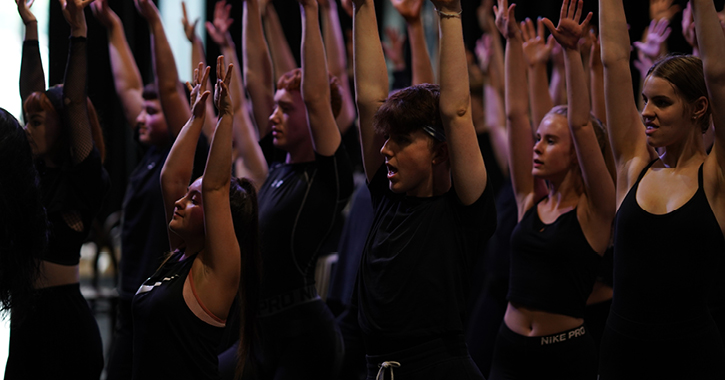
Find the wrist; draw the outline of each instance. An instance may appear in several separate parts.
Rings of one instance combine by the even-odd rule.
[[[24,25],[27,26],[34,23],[35,24],[37,25],[37,19],[31,19],[24,21]]]

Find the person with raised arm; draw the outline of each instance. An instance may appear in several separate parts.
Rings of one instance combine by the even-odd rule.
[[[382,378],[387,372],[400,378],[461,378],[484,379],[468,353],[463,334],[466,299],[473,264],[496,227],[496,212],[484,162],[477,141],[471,113],[467,63],[461,27],[461,5],[458,0],[433,2],[439,18],[441,70],[440,85],[422,84],[403,89],[388,96],[388,79],[372,0],[355,0],[353,24],[355,87],[360,124],[363,161],[375,215],[363,252],[354,299],[367,355],[367,379]]]
[[[236,47],[229,30],[234,20],[230,18],[231,4],[227,4],[225,0],[219,0],[215,6],[213,22],[207,22],[206,27],[210,37],[220,48],[222,55],[231,59],[234,66],[234,74],[230,88],[234,103],[235,114],[234,143],[236,155],[234,169],[237,176],[250,179],[258,190],[268,175],[268,167],[258,142],[258,130],[254,127],[247,102],[243,76],[237,55]]]
[[[191,92],[192,115],[176,139],[162,170],[160,179],[166,218],[168,222],[168,239],[171,252],[162,265],[138,290],[133,301],[134,334],[133,379],[220,379],[216,352],[228,317],[236,315],[240,318],[239,375],[243,371],[252,342],[260,277],[260,263],[256,193],[253,185],[247,179],[231,178],[232,152],[233,107],[228,88],[232,76],[231,63],[227,69],[221,55],[217,61],[217,79],[213,98],[219,114],[203,176],[191,182],[194,154],[205,116],[205,102],[210,93],[204,90],[210,68],[199,65],[194,77],[194,86],[188,85]],[[232,314],[233,304],[240,310]]]
[[[629,63],[630,45],[623,3],[619,0],[601,0],[599,9],[602,55],[605,77],[606,108],[610,139],[617,169],[617,213],[614,236],[614,291],[612,304],[600,351],[600,379],[682,378],[725,379],[725,349],[708,307],[708,298],[713,284],[721,274],[725,248],[725,175],[725,118],[720,106],[725,100],[725,39],[712,0],[691,1],[701,60],[691,55],[670,55],[659,60],[649,70],[642,89],[644,108],[639,112],[633,95]],[[706,152],[702,136],[710,125],[711,116],[715,126],[715,142],[710,154]]]
[[[96,0],[90,5],[94,16],[107,29],[109,56],[116,92],[123,108],[127,123],[133,130],[134,138],[143,153],[129,177],[122,207],[123,215],[121,227],[121,250],[119,296],[116,323],[107,360],[106,373],[108,380],[129,380],[132,375],[132,342],[133,336],[132,299],[140,285],[156,271],[168,249],[168,243],[159,176],[175,138],[181,128],[173,128],[168,124],[155,83],[144,85],[133,55],[125,36],[124,27],[119,17],[111,8],[106,0]],[[202,136],[197,146],[194,176],[202,175],[207,152],[207,140]],[[154,55],[162,53],[154,49],[150,52]]]
[[[511,266],[507,309],[497,337],[489,379],[529,379],[544,376],[560,379],[597,379],[596,346],[584,323],[585,306],[599,272],[601,257],[609,244],[614,213],[614,185],[603,158],[604,128],[590,115],[589,92],[579,46],[580,37],[587,32],[591,13],[581,22],[583,0],[563,0],[558,27],[545,18],[539,26],[547,26],[563,49],[568,105],[554,107],[544,116],[533,135],[529,121],[526,76],[522,34],[514,17],[514,3],[509,8],[507,0],[499,0],[496,12],[497,26],[506,39],[506,108],[509,137],[509,165],[518,211],[518,223],[511,236]],[[596,128],[601,129],[599,142]]]
[[[37,43],[37,22],[25,1],[17,0],[18,10],[28,29],[24,46],[20,78],[21,93],[24,97],[23,108],[27,123],[25,129],[39,175],[42,201],[46,211],[49,224],[47,249],[38,256],[39,276],[35,279],[33,295],[22,304],[14,305],[11,317],[9,355],[5,370],[5,379],[35,379],[48,378],[99,379],[103,366],[103,349],[98,326],[88,304],[80,292],[79,275],[80,248],[89,235],[94,219],[100,209],[109,186],[108,175],[102,165],[103,147],[101,128],[94,109],[86,94],[87,75],[86,48],[87,27],[83,10],[91,0],[74,0],[60,1],[63,15],[70,27],[70,43],[63,85],[54,86],[46,90]],[[38,361],[44,365],[27,365]]]
[[[262,138],[260,142],[270,164],[269,173],[259,192],[261,242],[264,272],[258,314],[260,343],[253,358],[257,365],[256,375],[261,379],[335,379],[341,364],[343,352],[339,330],[330,311],[317,293],[315,285],[315,266],[323,244],[342,217],[341,212],[353,191],[352,170],[335,119],[340,110],[340,92],[336,78],[329,76],[319,24],[317,0],[301,0],[299,4],[302,20],[302,68],[285,73],[279,78],[274,96],[274,110],[268,116],[269,124],[258,123]],[[256,116],[259,112],[258,106],[265,108],[268,90],[263,79],[271,66],[261,30],[256,0],[247,0],[244,14],[245,54],[251,58],[244,63],[256,68],[245,73],[256,75],[247,82]]]

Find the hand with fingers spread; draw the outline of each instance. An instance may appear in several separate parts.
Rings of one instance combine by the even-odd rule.
[[[217,64],[216,71],[217,81],[215,85],[214,98],[214,103],[219,111],[219,115],[220,119],[224,115],[228,115],[232,116],[234,113],[233,106],[228,88],[231,82],[233,71],[233,65],[231,62],[225,69],[224,56],[219,56],[217,59]]]
[[[183,0],[181,4],[182,6],[182,24],[187,38],[189,42],[194,42],[196,38],[196,27],[199,21],[199,17],[191,23],[188,17],[185,3]]]
[[[189,90],[190,96],[190,104],[193,116],[198,117],[204,117],[206,109],[205,103],[210,93],[206,88],[207,83],[210,70],[209,66],[204,67],[204,63],[200,62],[197,68],[194,70],[192,83],[186,82],[187,89]]]
[[[409,23],[420,21],[421,17],[421,13],[423,2],[425,0],[390,0],[392,5],[405,20]]]
[[[635,41],[633,44],[638,50],[653,60],[657,59],[661,55],[662,45],[668,38],[671,32],[671,28],[669,28],[669,20],[665,18],[662,18],[658,20],[653,19],[649,25],[647,34],[646,34],[644,42]]]
[[[392,62],[396,71],[401,71],[406,69],[406,63],[404,49],[404,45],[407,37],[394,28],[389,27],[384,30],[389,40],[381,42],[386,57]]]
[[[26,2],[26,0],[15,0],[16,2],[17,8],[22,20],[25,26],[32,22],[37,22],[37,20],[33,13],[30,10],[30,8],[34,2],[34,0],[30,0]]]
[[[643,79],[645,78],[647,73],[654,62],[649,56],[640,50],[638,53],[637,57],[634,61],[633,64],[640,74],[640,78]]]
[[[583,0],[563,0],[561,9],[559,23],[557,27],[548,19],[544,18],[543,22],[547,27],[560,45],[567,49],[578,49],[578,45],[579,41],[588,30],[589,23],[592,17],[592,12],[588,13],[584,21],[578,23],[581,17],[583,6]]]
[[[681,6],[674,4],[674,0],[650,0],[649,6],[650,18],[652,20],[659,20],[664,19],[669,20],[673,18],[675,14],[681,10]]]
[[[544,37],[545,29],[543,25],[543,21],[540,17],[537,21],[537,27],[534,27],[533,21],[529,18],[528,18],[520,23],[523,36],[523,47],[524,55],[529,66],[532,66],[547,63],[551,55],[551,51],[553,47],[554,40],[552,36],[547,39]]]
[[[516,4],[512,3],[509,7],[508,0],[498,0],[498,5],[494,5],[493,8],[495,16],[495,23],[497,28],[504,38],[508,39],[511,38],[521,38],[521,32],[515,18],[515,10]]]
[[[212,40],[220,46],[225,46],[229,44],[229,27],[233,24],[234,20],[230,17],[232,5],[226,3],[226,0],[219,0],[215,5],[213,22],[206,22],[206,28]]]

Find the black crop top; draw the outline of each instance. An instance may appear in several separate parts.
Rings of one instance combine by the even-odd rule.
[[[43,202],[47,212],[50,227],[49,234],[48,247],[42,258],[43,260],[62,265],[78,265],[80,257],[80,248],[90,232],[94,218],[101,208],[105,195],[110,186],[109,177],[102,165],[100,157],[95,147],[85,160],[74,166],[69,166],[61,168],[40,168],[40,173]],[[79,212],[83,226],[83,231],[77,231],[69,227],[63,216],[66,212]]]
[[[561,215],[551,224],[545,224],[540,220],[537,210],[537,204],[528,210],[511,235],[511,262],[508,301],[540,310],[579,318],[583,317],[587,299],[591,292],[598,273],[601,257],[591,248],[581,229],[575,209]]]

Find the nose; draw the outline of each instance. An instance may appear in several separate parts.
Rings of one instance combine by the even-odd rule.
[[[279,116],[281,112],[280,113],[280,108],[277,106],[276,106],[273,111],[268,120],[269,120],[270,124],[274,125],[278,125],[280,120]]]
[[[538,154],[541,154],[540,144],[541,144],[543,140],[542,139],[538,139],[540,140],[534,142],[533,151]]]
[[[380,150],[380,152],[383,156],[387,158],[392,156],[393,152],[390,146],[391,142],[390,139],[386,139],[383,145]]]
[[[654,118],[655,114],[654,113],[653,106],[651,106],[651,102],[646,102],[641,112],[641,116],[646,119],[649,119]]]
[[[137,117],[136,120],[135,119],[137,125],[143,124],[145,121],[146,111],[144,110],[142,110]]]

